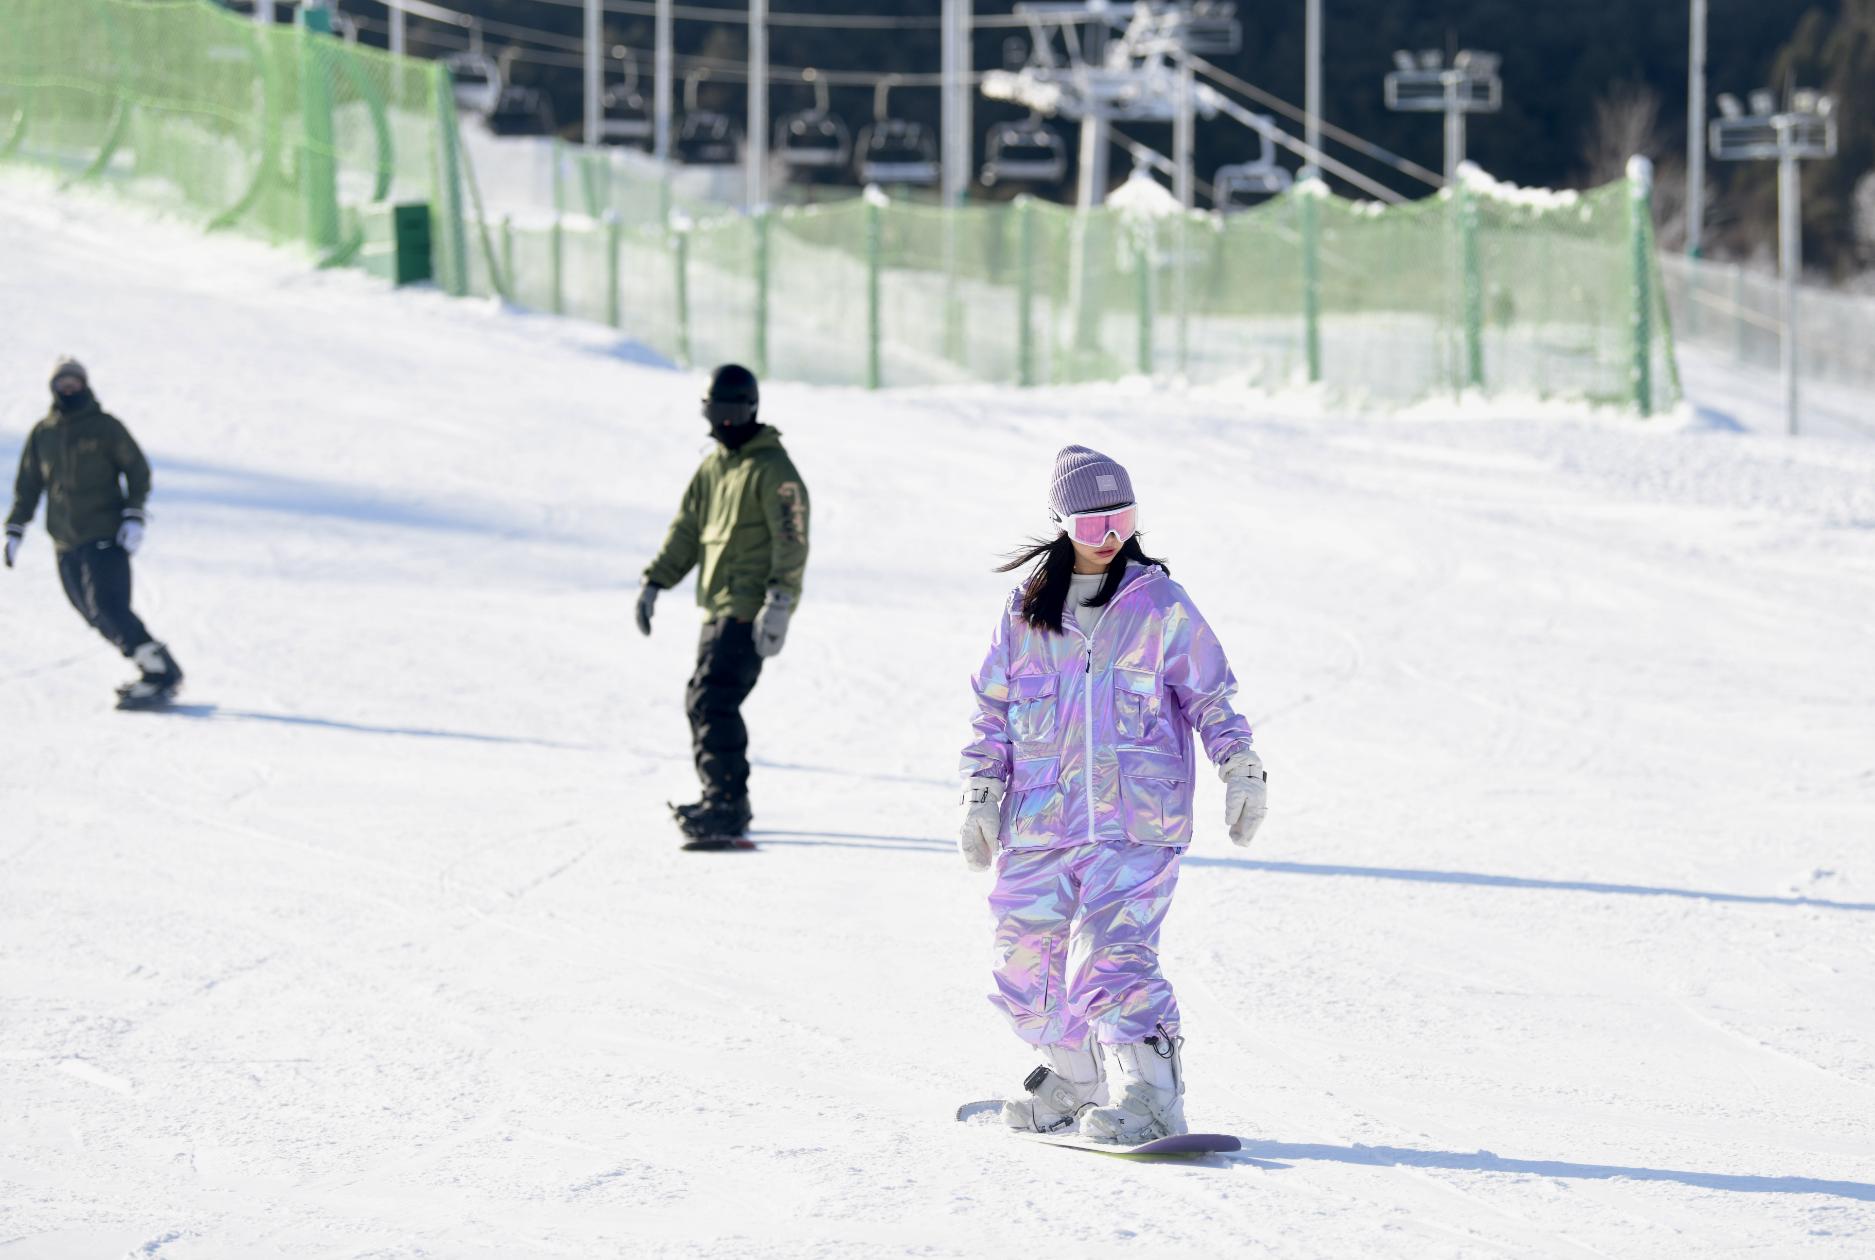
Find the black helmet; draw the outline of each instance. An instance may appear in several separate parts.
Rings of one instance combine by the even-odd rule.
[[[731,363],[720,366],[713,372],[702,402],[703,416],[715,429],[754,423],[759,403],[759,390],[755,374],[740,365]]]

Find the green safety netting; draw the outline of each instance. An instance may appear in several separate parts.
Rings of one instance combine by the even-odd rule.
[[[10,0],[0,21],[0,156],[50,167],[68,182],[97,181],[198,216],[210,225],[238,227],[277,240],[304,240],[329,261],[347,261],[361,251],[370,219],[400,202],[433,204],[448,180],[442,119],[454,119],[439,67],[347,43],[312,25],[263,27],[204,0]],[[453,242],[444,239],[443,261],[454,258]],[[454,225],[439,222],[445,238]]]
[[[311,243],[330,262],[353,259],[391,204],[415,200],[431,207],[437,278],[451,291],[501,296],[520,305],[608,323],[680,363],[742,360],[781,378],[862,385],[1097,382],[1141,373],[1268,388],[1310,385],[1358,404],[1397,404],[1468,391],[1665,407],[1679,396],[1645,185],[1626,180],[1584,193],[1528,193],[1473,176],[1431,198],[1395,208],[1344,200],[1309,182],[1256,208],[1226,216],[1105,207],[1088,213],[1030,199],[954,210],[880,195],[749,213],[674,191],[670,172],[637,157],[552,145],[553,210],[521,222],[487,213],[458,133],[448,80],[438,66],[350,45],[308,26],[261,28],[204,0],[10,0],[0,55],[0,154],[195,210],[208,222]]]

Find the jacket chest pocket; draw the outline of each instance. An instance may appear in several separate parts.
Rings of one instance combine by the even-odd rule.
[[[1152,736],[1160,718],[1161,702],[1158,678],[1153,672],[1116,668],[1113,672],[1115,723],[1117,735],[1130,739],[1147,739]]]
[[[1014,677],[1010,681],[1009,725],[1013,739],[1020,743],[1041,742],[1054,738],[1058,724],[1057,712],[1058,674]]]

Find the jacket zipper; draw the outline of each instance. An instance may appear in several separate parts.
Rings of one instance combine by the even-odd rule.
[[[1115,603],[1147,580],[1143,575],[1123,590],[1115,594],[1098,616],[1092,631],[1082,631],[1077,619],[1072,622],[1074,629],[1084,638],[1084,705],[1085,763],[1087,814],[1087,842],[1096,843],[1094,773],[1093,705],[1094,701],[1092,674],[1094,643],[1093,636]]]

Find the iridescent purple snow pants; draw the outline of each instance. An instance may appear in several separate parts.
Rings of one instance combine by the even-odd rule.
[[[1001,850],[996,859],[996,882],[989,901],[995,920],[994,973],[997,987],[989,1000],[1007,1014],[1020,1038],[1033,1045],[1083,1046],[1090,1030],[1102,1044],[1137,1043],[1155,1034],[1159,1025],[1176,1034],[1180,1021],[1174,993],[1159,967],[1158,938],[1174,892],[1183,848],[1110,841],[1059,848]]]

